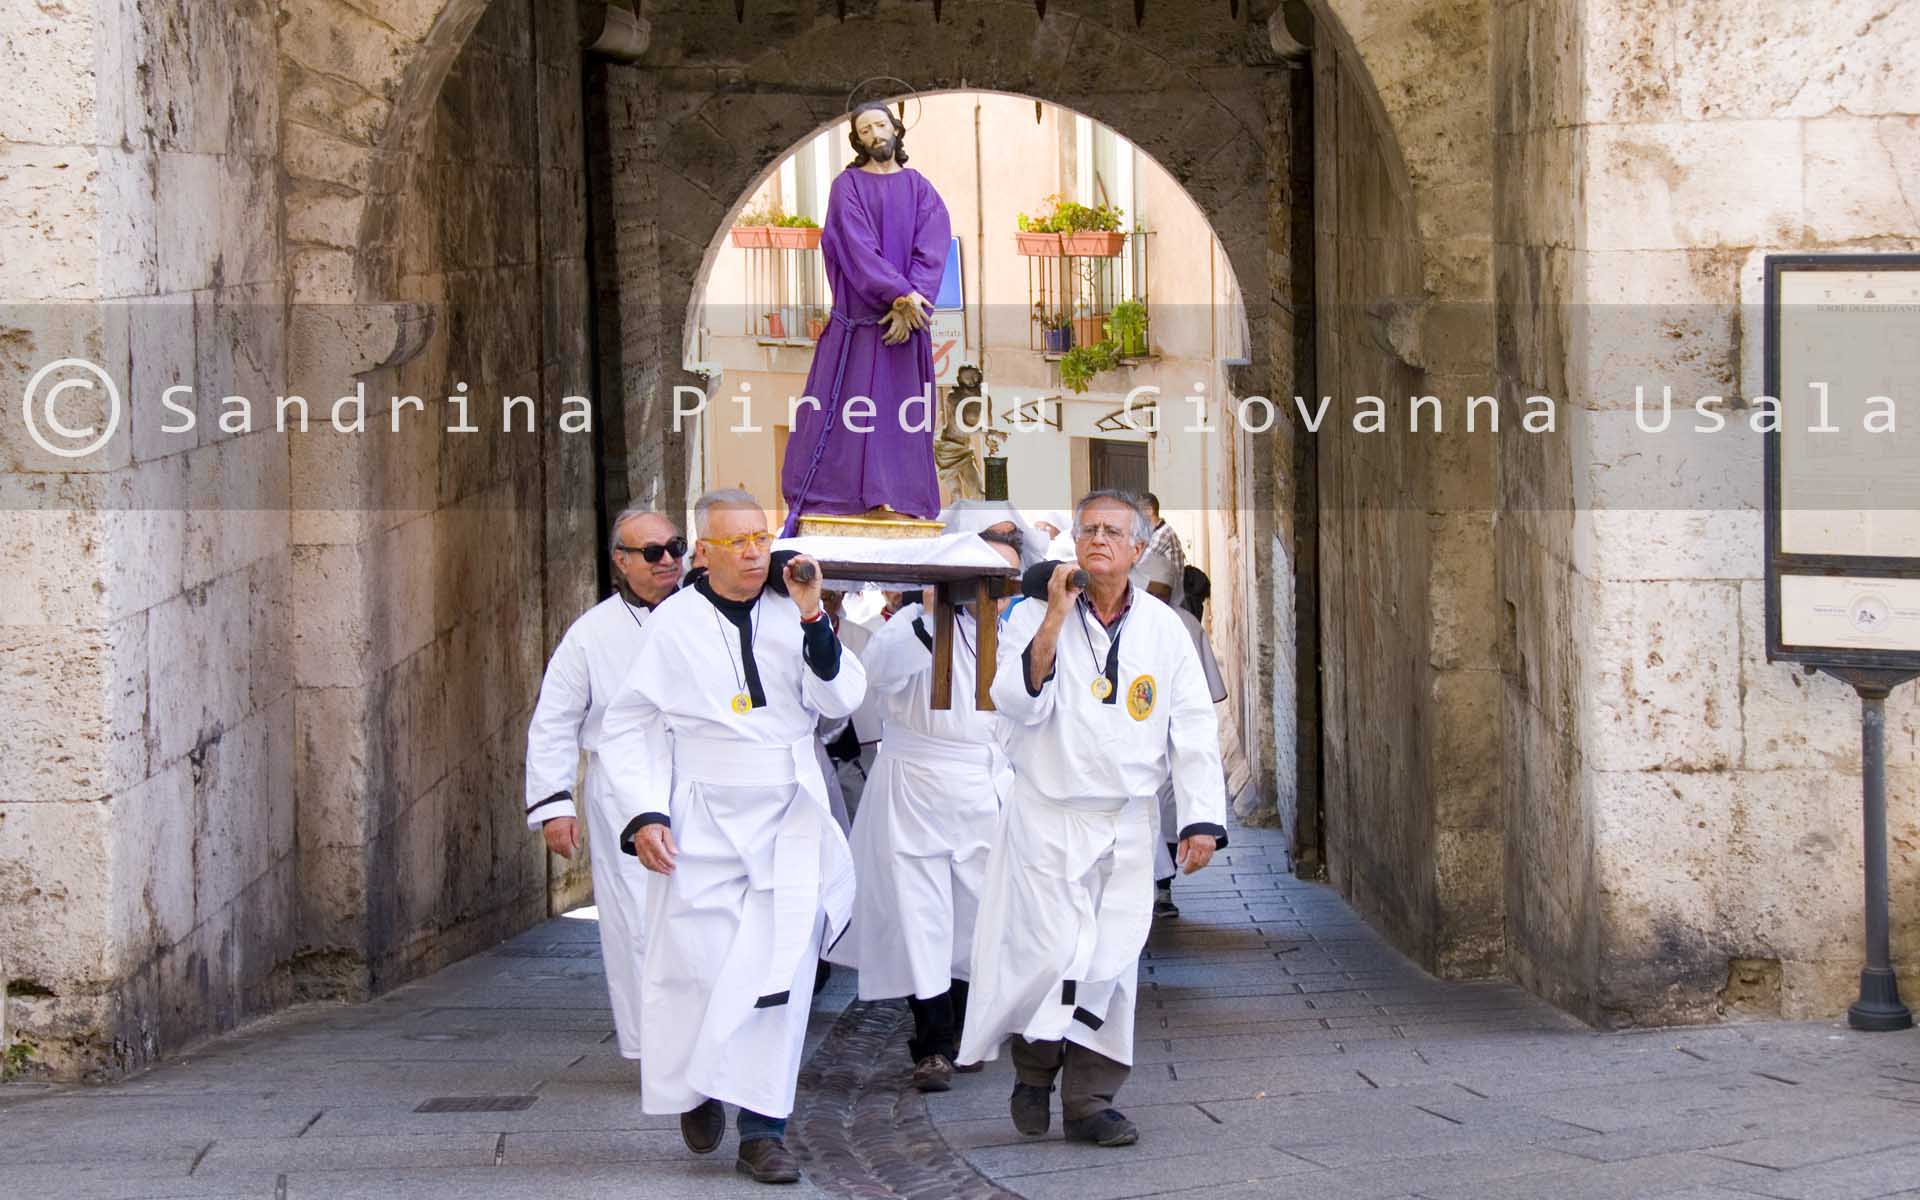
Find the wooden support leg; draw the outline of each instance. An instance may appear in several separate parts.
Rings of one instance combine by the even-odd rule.
[[[977,711],[995,711],[991,693],[997,659],[997,609],[990,580],[984,577],[975,581],[974,610],[978,643],[978,649],[975,673],[975,706]]]
[[[928,588],[925,593],[932,598],[934,618],[934,639],[931,687],[931,708],[935,710],[950,710],[952,706],[952,676],[954,629],[954,611],[948,585],[941,582]]]

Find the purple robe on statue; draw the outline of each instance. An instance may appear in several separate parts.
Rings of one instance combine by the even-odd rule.
[[[834,306],[833,318],[819,340],[804,393],[820,403],[799,408],[783,462],[782,492],[792,513],[855,514],[883,505],[916,517],[933,518],[941,509],[932,445],[937,406],[916,398],[934,395],[930,333],[920,330],[899,346],[884,346],[878,321],[898,297],[917,291],[931,303],[938,293],[951,243],[948,211],[930,182],[911,167],[883,175],[849,167],[833,182],[821,244]],[[853,414],[855,429],[847,429],[846,402],[861,396],[874,402],[870,421],[863,406]]]

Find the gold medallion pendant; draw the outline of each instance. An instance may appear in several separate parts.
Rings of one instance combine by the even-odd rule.
[[[1104,701],[1113,693],[1113,684],[1106,676],[1099,676],[1092,681],[1091,688],[1092,694],[1098,699]]]
[[[751,697],[748,693],[743,691],[736,694],[731,701],[731,707],[735,713],[744,715],[752,710],[753,704]]]

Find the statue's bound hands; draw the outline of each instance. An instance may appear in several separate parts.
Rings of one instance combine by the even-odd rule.
[[[895,299],[893,306],[894,311],[905,316],[912,330],[922,330],[929,327],[932,305],[922,294],[916,291]]]
[[[881,320],[880,326],[883,344],[890,346],[900,345],[908,340],[914,331],[912,326],[900,307],[896,305]]]

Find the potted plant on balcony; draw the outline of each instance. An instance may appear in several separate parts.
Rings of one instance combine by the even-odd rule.
[[[730,232],[733,246],[744,248],[770,248],[773,244],[773,227],[781,215],[770,207],[744,210],[739,216]]]
[[[1118,368],[1117,346],[1112,341],[1100,341],[1095,343],[1072,347],[1059,361],[1062,385],[1076,393],[1085,393],[1094,375]]]
[[[1044,209],[1038,215],[1018,214],[1016,239],[1017,251],[1021,256],[1036,257],[1060,257],[1062,253],[1060,227],[1056,224],[1059,202],[1059,196],[1046,197]]]
[[[1068,256],[1109,258],[1118,256],[1124,248],[1126,235],[1121,232],[1123,212],[1107,203],[1089,206],[1067,201],[1056,208],[1055,223],[1062,233],[1062,253]]]
[[[1071,329],[1065,314],[1047,311],[1040,303],[1034,306],[1035,319],[1040,325],[1043,333],[1044,347],[1047,352],[1064,352],[1071,347]]]
[[[1107,322],[1107,334],[1119,345],[1119,354],[1126,357],[1138,357],[1147,353],[1146,336],[1148,320],[1146,305],[1138,299],[1128,299],[1116,305]]]
[[[814,249],[820,245],[822,231],[818,224],[810,218],[798,214],[777,217],[770,230],[773,247],[789,249]]]
[[[1107,314],[1091,311],[1086,305],[1080,305],[1072,321],[1072,338],[1074,346],[1091,347],[1105,338],[1105,329],[1107,322]]]
[[[822,315],[810,316],[808,323],[808,337],[817,342],[823,334],[828,323],[828,318]]]

